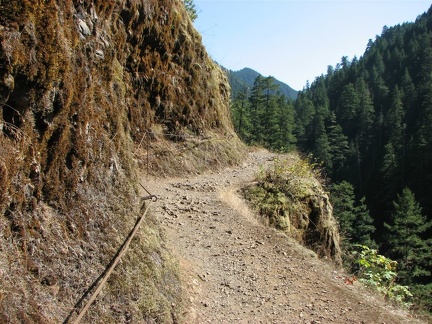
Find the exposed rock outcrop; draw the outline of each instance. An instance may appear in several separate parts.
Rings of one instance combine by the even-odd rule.
[[[258,181],[242,190],[245,196],[259,212],[262,221],[283,231],[300,243],[312,249],[322,257],[327,257],[340,265],[341,261],[340,239],[337,221],[333,215],[333,209],[330,203],[329,198],[318,179],[319,175],[315,172],[309,162],[293,155],[280,159],[275,159],[274,165],[258,177]]]

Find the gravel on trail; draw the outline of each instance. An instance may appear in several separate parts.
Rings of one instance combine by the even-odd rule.
[[[186,293],[188,306],[182,319],[186,323],[388,323],[421,323],[407,312],[395,308],[380,297],[369,292],[357,282],[349,284],[343,271],[334,267],[328,260],[320,260],[315,253],[301,246],[281,232],[261,224],[238,194],[238,189],[253,181],[258,171],[271,163],[275,155],[263,150],[250,153],[248,158],[242,165],[187,178],[146,179],[148,189],[160,199],[151,207],[165,233],[167,245],[179,262],[183,287]]]

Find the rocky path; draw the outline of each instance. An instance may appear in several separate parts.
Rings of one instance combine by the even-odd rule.
[[[397,310],[377,297],[372,297],[359,284],[347,285],[342,272],[336,270],[327,262],[317,259],[315,253],[298,245],[283,234],[260,224],[237,194],[237,189],[252,180],[259,169],[269,164],[274,157],[266,151],[253,152],[242,166],[185,179],[154,179],[146,181],[151,192],[160,197],[153,209],[166,232],[167,243],[179,261],[184,285],[189,297],[190,306],[185,315],[185,323],[420,323],[408,314]]]

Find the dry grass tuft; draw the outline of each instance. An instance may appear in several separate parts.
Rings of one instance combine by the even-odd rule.
[[[143,137],[141,144],[134,153],[143,172],[149,175],[162,177],[195,174],[199,174],[207,170],[211,170],[215,171],[221,168],[238,164],[241,160],[245,158],[247,151],[245,145],[236,137],[224,134],[218,134],[213,132],[206,135],[196,136],[188,134],[178,135],[173,136],[171,133],[161,133],[155,132]],[[167,139],[172,137],[174,141]]]

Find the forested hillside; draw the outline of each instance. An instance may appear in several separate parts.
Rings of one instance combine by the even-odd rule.
[[[234,125],[240,137],[250,144],[259,144],[275,150],[286,151],[295,147],[321,161],[323,170],[331,183],[332,201],[342,234],[345,238],[345,251],[352,251],[356,243],[374,248],[378,247],[380,252],[398,262],[398,284],[408,285],[415,294],[417,303],[432,309],[432,242],[430,238],[432,232],[432,8],[413,23],[406,23],[389,28],[385,26],[380,36],[370,40],[363,56],[350,60],[345,56],[335,67],[329,66],[326,75],[321,75],[299,92],[295,103],[286,100],[275,92],[275,85],[272,79],[258,76],[250,93],[240,91],[231,104]]]
[[[237,94],[232,101],[231,108],[232,118],[235,130],[242,140],[251,145],[260,145],[274,150],[286,152],[293,148],[296,141],[294,137],[294,102],[281,93],[273,77],[264,77],[258,74],[251,89],[244,87]]]
[[[335,68],[329,66],[326,74],[316,78],[312,84],[300,92],[295,105],[296,115],[296,136],[300,150],[313,153],[323,163],[324,169],[334,184],[335,209],[340,212],[341,224],[345,226],[345,235],[354,243],[377,243],[382,253],[398,261],[400,274],[399,281],[409,286],[431,306],[432,256],[431,230],[432,206],[431,192],[432,186],[432,8],[426,13],[418,17],[415,23],[407,23],[390,28],[384,27],[381,35],[370,41],[364,54],[360,59],[355,58],[350,62],[346,56]],[[358,224],[360,217],[359,208],[363,210],[363,222]],[[341,202],[347,201],[347,196],[351,202],[348,209]],[[357,237],[360,228],[364,238]]]

